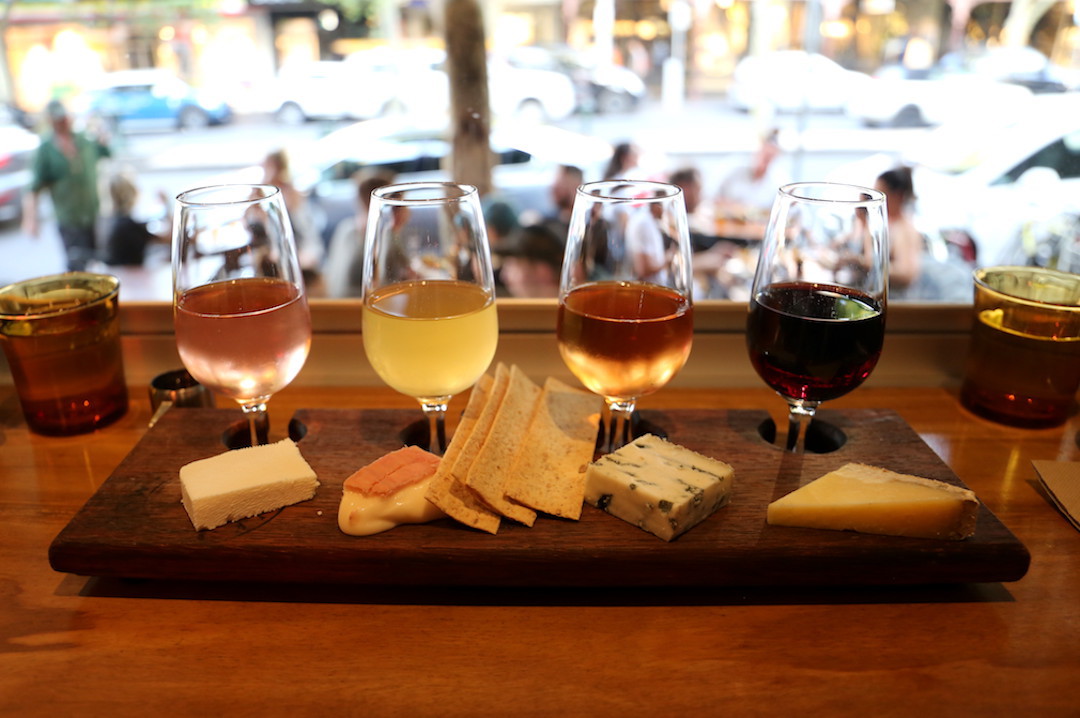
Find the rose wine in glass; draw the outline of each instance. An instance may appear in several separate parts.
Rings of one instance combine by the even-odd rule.
[[[174,319],[177,346],[182,362],[196,381],[238,402],[248,420],[251,446],[258,443],[258,427],[265,415],[267,400],[295,378],[306,361],[311,341],[310,315],[291,228],[279,189],[264,185],[223,185],[190,190],[177,196],[173,243]]]
[[[883,345],[888,274],[887,226],[884,195],[872,189],[829,183],[808,182],[784,186],[779,190],[761,250],[751,292],[747,328],[747,344],[751,362],[760,377],[789,403],[787,450],[795,451],[804,448],[804,431],[821,403],[841,396],[862,384],[876,365]]]
[[[472,386],[487,369],[495,354],[498,332],[493,273],[487,235],[477,190],[472,186],[450,183],[426,182],[389,185],[372,192],[364,256],[362,328],[365,354],[376,372],[389,387],[418,400],[427,419],[428,447],[434,454],[446,451],[445,415],[449,399]]]
[[[557,331],[560,353],[571,372],[591,391],[605,398],[609,416],[604,451],[609,454],[629,440],[631,419],[638,399],[662,388],[683,367],[689,355],[693,336],[693,312],[691,288],[691,253],[684,201],[679,187],[655,182],[616,180],[581,185],[576,194],[561,279]]]

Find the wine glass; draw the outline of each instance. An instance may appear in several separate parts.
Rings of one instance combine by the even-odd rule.
[[[372,192],[365,243],[362,283],[363,308],[362,329],[365,354],[379,377],[394,390],[418,400],[427,420],[427,443],[429,450],[440,455],[446,450],[445,419],[448,402],[453,396],[473,386],[493,360],[498,340],[498,325],[490,250],[477,188],[468,185],[445,182],[418,182],[383,186]]]
[[[867,378],[878,361],[883,344],[887,293],[889,256],[884,194],[870,188],[823,182],[802,182],[779,187],[763,242],[751,290],[747,329],[749,358],[760,377],[789,403],[789,427],[786,447],[790,452],[804,449],[805,439],[799,437],[821,403],[849,393]]]
[[[609,409],[604,453],[611,453],[629,440],[631,419],[638,399],[659,390],[683,367],[689,355],[693,336],[693,320],[691,251],[685,205],[681,189],[674,185],[645,181],[611,180],[584,184],[578,188],[573,207],[560,285],[557,333],[560,354],[571,372],[591,391],[603,397]]]
[[[267,185],[236,184],[205,187],[182,192],[176,199],[172,261],[174,292],[174,318],[177,347],[183,364],[198,382],[239,403],[248,421],[251,446],[259,444],[258,427],[266,422],[266,401],[295,378],[307,359],[311,341],[311,320],[292,230],[280,189]]]

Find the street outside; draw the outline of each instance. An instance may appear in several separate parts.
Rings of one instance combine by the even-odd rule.
[[[208,184],[236,169],[260,164],[268,152],[317,138],[340,124],[312,123],[298,127],[282,126],[264,118],[242,117],[231,125],[196,131],[131,134],[113,138],[114,157],[102,173],[126,169],[134,173],[141,193],[136,213],[146,220],[162,212],[159,193],[170,199],[185,189]],[[663,172],[694,165],[702,172],[707,193],[714,193],[727,169],[756,150],[762,125],[752,116],[729,109],[721,98],[688,102],[680,111],[668,111],[656,101],[628,115],[576,115],[561,123],[563,128],[617,142],[631,139],[643,150],[645,168]],[[844,115],[781,115],[772,124],[781,129],[788,174],[794,179],[822,179],[838,167],[877,152],[894,151],[926,131],[918,129],[866,129]],[[46,219],[39,237],[28,237],[17,224],[0,227],[0,286],[31,277],[65,271],[64,252],[54,225]],[[128,299],[171,299],[167,283],[161,279],[128,292]]]

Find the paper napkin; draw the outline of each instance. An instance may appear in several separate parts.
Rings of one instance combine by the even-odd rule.
[[[1033,463],[1041,483],[1057,507],[1076,528],[1080,531],[1080,462],[1061,462],[1036,459]]]

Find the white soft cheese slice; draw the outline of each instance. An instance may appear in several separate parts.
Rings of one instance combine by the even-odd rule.
[[[344,533],[356,536],[367,536],[382,532],[403,524],[424,523],[447,517],[445,513],[424,497],[432,481],[430,477],[404,488],[390,496],[370,496],[354,491],[344,491],[339,508],[339,528]]]
[[[825,475],[773,502],[767,507],[767,523],[776,525],[824,529],[851,530],[868,533],[923,538],[962,539],[972,535],[975,529],[978,501],[972,491],[939,481],[897,473],[869,465],[850,463]]]
[[[227,523],[277,509],[313,498],[319,484],[315,473],[304,459],[296,444],[289,438],[276,443],[235,450],[187,464],[180,469],[182,502],[196,530],[212,529]]]
[[[652,435],[644,435],[589,465],[586,477],[586,502],[668,541],[682,534],[705,519],[728,502],[733,487],[734,471],[729,464],[702,455]]]

